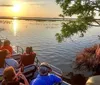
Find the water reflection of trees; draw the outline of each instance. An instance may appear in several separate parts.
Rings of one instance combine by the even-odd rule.
[[[11,21],[7,20],[0,20],[0,23],[5,24],[11,24],[13,22],[10,20]]]
[[[0,20],[0,23],[3,24],[11,24],[13,22],[10,20]],[[0,27],[0,32],[4,31],[5,29],[6,28]]]

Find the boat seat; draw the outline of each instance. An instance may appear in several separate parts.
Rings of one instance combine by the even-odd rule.
[[[20,64],[24,65],[25,66],[29,65],[34,63],[36,55],[34,54],[23,54],[22,56],[21,54]]]
[[[13,54],[12,57],[13,58],[19,62],[20,61],[21,55],[19,54]]]
[[[24,69],[23,74],[25,75],[29,82],[30,81],[35,77],[34,75],[37,70],[37,67],[35,65],[31,64],[32,65],[25,66]]]

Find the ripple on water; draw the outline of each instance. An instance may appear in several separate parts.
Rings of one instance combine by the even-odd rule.
[[[7,24],[0,23],[0,26],[5,27],[6,30],[1,32],[0,35],[3,35],[1,36],[6,37],[12,41],[10,42],[14,45],[17,45],[22,46],[25,50],[25,47],[30,46],[32,46],[34,51],[37,53],[37,56],[41,62],[46,61],[44,62],[48,62],[60,68],[61,68],[64,73],[72,71],[72,67],[71,66],[73,62],[75,59],[76,54],[83,50],[86,46],[87,47],[91,46],[96,43],[100,43],[100,40],[98,40],[99,29],[98,29],[94,27],[90,28],[83,38],[81,38],[76,35],[72,36],[72,39],[68,38],[68,39],[61,43],[59,43],[56,41],[55,34],[61,30],[61,22],[43,22],[27,21],[18,21],[18,31],[16,31],[17,36],[14,36],[13,27],[12,29],[13,25],[14,24],[10,24],[10,26]]]

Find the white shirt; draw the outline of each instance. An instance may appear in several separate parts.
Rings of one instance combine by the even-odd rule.
[[[6,67],[11,66],[16,70],[17,69],[19,65],[17,61],[12,58],[6,58],[5,60],[5,64],[4,68],[0,68],[0,75],[2,75],[5,68]]]
[[[18,63],[15,59],[11,58],[6,58],[5,61],[6,68],[7,66],[11,66],[15,68],[15,69],[18,68],[19,64]]]

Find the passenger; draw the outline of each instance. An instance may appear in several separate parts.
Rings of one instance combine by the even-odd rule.
[[[7,53],[5,61],[6,66],[11,66],[15,68],[16,69],[18,69],[19,65],[17,61],[10,56],[12,56],[8,50],[7,51],[6,49]]]
[[[42,63],[41,64],[38,70],[39,72],[39,73],[36,79],[32,80],[30,84],[31,85],[54,85],[56,83],[61,83],[62,81],[62,79],[56,75],[54,74],[50,74],[50,73],[52,70],[48,64],[44,62]]]
[[[86,85],[100,85],[100,75],[96,76],[91,77],[87,80]]]
[[[0,75],[4,74],[3,73],[4,68],[9,66],[13,66],[16,70],[19,66],[19,65],[17,61],[11,58],[10,57],[11,53],[10,55],[8,50],[1,50],[0,53]]]
[[[5,68],[4,72],[3,73],[3,78],[2,85],[29,85],[29,84],[26,78],[20,71],[16,74],[16,73],[13,67],[10,66],[10,67]],[[24,83],[20,82],[20,79],[23,79]]]
[[[5,64],[5,59],[7,54],[6,50],[1,50],[0,53],[0,75],[4,74],[3,73],[4,68],[6,67]]]
[[[23,53],[27,55],[28,54],[34,54],[36,57],[36,53],[34,52],[33,51],[32,47],[26,47],[26,53]]]
[[[25,66],[32,64],[33,64],[36,56],[36,53],[33,52],[32,47],[27,47],[26,49],[26,53],[24,53],[21,57],[20,64],[22,65],[23,64]]]
[[[1,50],[5,49],[9,50],[9,51],[12,55],[13,51],[13,50],[11,46],[10,45],[10,41],[9,40],[5,40],[3,45],[1,49]]]

